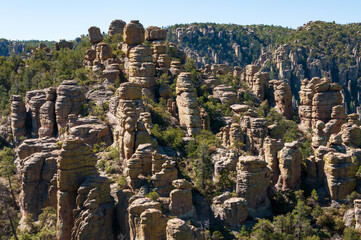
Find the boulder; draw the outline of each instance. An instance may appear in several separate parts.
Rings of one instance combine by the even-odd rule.
[[[101,42],[103,39],[103,37],[99,28],[94,26],[93,26],[88,29],[89,37],[89,39],[90,43],[95,44]]]
[[[134,45],[140,44],[144,42],[144,35],[145,33],[144,28],[142,24],[140,24],[138,20],[132,20],[131,22],[127,24],[124,28],[123,36],[125,44]]]
[[[108,32],[108,36],[113,36],[117,34],[120,34],[122,37],[123,35],[124,28],[126,24],[127,23],[121,20],[117,19],[118,20],[113,20],[110,25],[109,28]]]
[[[166,39],[167,35],[167,31],[158,27],[154,26],[150,26],[146,28],[145,34],[145,38],[147,41],[164,40]]]

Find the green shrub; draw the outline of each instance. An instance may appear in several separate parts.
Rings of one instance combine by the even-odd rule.
[[[152,200],[157,201],[158,197],[159,199],[159,195],[155,190],[154,188],[153,191],[148,193],[148,194],[145,195],[146,197],[152,199]]]

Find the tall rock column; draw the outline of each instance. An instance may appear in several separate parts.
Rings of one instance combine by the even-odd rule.
[[[38,131],[40,127],[40,109],[42,105],[46,102],[46,95],[44,91],[42,90],[34,90],[32,91],[28,91],[25,98],[26,102],[26,108],[28,113],[31,118],[32,130],[32,136],[34,137],[38,137]]]
[[[155,64],[153,63],[152,52],[151,48],[146,46],[138,45],[130,50],[129,57],[129,61],[130,61],[128,70],[129,80],[131,82],[136,83],[142,86],[142,91],[143,95],[153,98],[154,96],[154,89],[153,89],[155,82]]]
[[[336,153],[330,152],[323,157],[325,163],[324,170],[326,175],[327,183],[330,194],[332,198],[337,200],[345,198],[350,193],[355,190],[357,181],[356,176],[357,166],[352,161],[350,155],[334,152]]]
[[[177,79],[177,83],[176,90],[177,96],[176,100],[177,104],[180,123],[180,125],[186,129],[189,136],[193,136],[198,134],[201,129],[201,125],[200,112],[197,103],[197,98],[195,88],[191,81],[191,77],[190,73],[184,72],[180,73]]]
[[[285,143],[285,147],[279,152],[279,163],[280,175],[278,181],[277,188],[284,191],[286,190],[295,189],[299,186],[301,179],[301,171],[302,155],[300,151],[297,146],[298,142],[296,141],[290,143]]]
[[[13,95],[11,98],[11,126],[13,137],[15,142],[19,142],[19,141],[21,137],[25,137],[26,133],[25,122],[26,124],[26,111],[25,104],[23,100],[21,95]]]
[[[84,140],[80,139],[69,139],[64,141],[62,149],[57,160],[57,165],[58,169],[57,174],[57,186],[58,190],[57,195],[57,239],[66,240],[71,239],[71,234],[74,224],[73,209],[76,209],[76,204],[77,192],[82,183],[84,183],[87,177],[96,175],[96,170],[95,166],[97,161],[96,157],[93,153],[92,148],[84,143]]]
[[[257,156],[241,156],[238,163],[237,170],[236,191],[239,196],[244,198],[247,200],[249,208],[255,210],[259,210],[265,207],[269,207],[269,199],[267,195],[267,189],[270,184],[270,171],[267,166],[267,162]]]
[[[80,113],[82,104],[84,103],[85,98],[82,87],[77,84],[77,81],[73,80],[66,80],[61,83],[57,90],[57,97],[55,105],[56,123],[57,121],[59,133],[61,133],[63,128],[65,128],[68,122],[68,118],[69,114],[73,114],[77,115]]]
[[[50,137],[54,135],[55,131],[55,123],[56,125],[55,118],[55,104],[56,92],[56,88],[52,87],[51,87],[47,89],[46,90],[46,102],[41,106],[40,111],[40,122],[41,126],[39,130],[39,137]]]
[[[293,115],[292,100],[292,94],[291,89],[289,84],[285,81],[272,80],[270,83],[272,85],[275,104],[275,108],[277,111],[288,119],[292,119]]]
[[[133,154],[136,150],[139,145],[145,143],[151,143],[152,141],[143,121],[142,114],[145,110],[142,100],[141,86],[135,83],[127,82],[121,84],[117,91],[117,95],[119,99],[116,114],[116,116],[118,123],[114,131],[114,141],[117,142],[118,148],[120,152],[122,160],[127,160],[131,158]]]

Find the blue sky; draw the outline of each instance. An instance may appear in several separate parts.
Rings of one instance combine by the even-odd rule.
[[[1,5],[0,16],[0,37],[15,40],[27,40],[31,39],[46,40],[58,40],[63,38],[70,40],[87,33],[87,29],[91,26],[99,26],[103,32],[107,32],[110,22],[115,19],[121,19],[127,22],[137,19],[146,27],[151,25],[160,26],[166,26],[178,23],[206,22],[225,23],[233,23],[242,25],[251,24],[257,24],[278,25],[287,27],[296,28],[312,20],[334,21],[343,24],[355,22],[361,22],[361,1],[357,0],[301,0],[297,1],[289,0],[245,0],[220,0],[216,1],[210,0],[205,1],[201,0],[150,0],[146,1],[140,0],[115,1],[97,0],[78,1],[60,0],[62,1],[46,0],[0,0]]]

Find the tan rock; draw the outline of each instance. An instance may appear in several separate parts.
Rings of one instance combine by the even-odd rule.
[[[284,144],[282,140],[274,139],[275,138],[266,137],[263,145],[265,161],[268,163],[268,167],[271,171],[271,186],[273,186],[277,184],[280,173],[279,164],[279,159],[278,155],[280,150],[284,147]]]
[[[338,153],[332,153],[332,152],[325,155],[323,159],[325,163],[324,167],[325,175],[326,173],[327,182],[330,194],[333,199],[339,200],[343,199],[355,189],[356,185],[356,164],[352,163],[351,156],[346,154]]]
[[[241,156],[239,159],[237,171],[237,184],[236,191],[239,196],[246,199],[248,203],[249,208],[256,210],[269,206],[269,200],[267,194],[267,189],[270,184],[270,171],[267,167],[267,162],[260,158],[256,156]]]
[[[103,37],[101,33],[99,28],[94,26],[92,28],[91,26],[88,30],[89,35],[89,39],[90,43],[94,44],[97,43],[101,42],[103,39]]]
[[[126,24],[127,23],[121,20],[117,19],[118,20],[113,20],[110,25],[109,27],[108,34],[109,36],[113,36],[117,34],[121,35],[122,37],[124,29],[124,28]]]
[[[283,191],[293,189],[297,189],[300,183],[301,179],[301,173],[302,155],[300,151],[297,146],[298,142],[296,141],[290,143],[286,143],[283,149],[279,153],[279,163],[280,175],[278,181],[277,188]]]
[[[163,215],[161,211],[157,209],[152,208],[144,211],[140,216],[140,235],[138,239],[161,240],[165,240],[166,238],[166,234],[167,218]]]
[[[180,218],[194,217],[195,213],[195,209],[193,205],[192,198],[192,194],[190,189],[192,186],[192,184],[183,179],[179,179],[172,182],[173,186],[177,188],[177,189],[172,190],[170,193],[170,201],[169,208],[171,215],[176,216]]]
[[[186,222],[180,219],[176,218],[171,218],[167,223],[166,231],[167,235],[167,240],[190,240],[201,239],[199,235],[195,230],[195,228],[190,226],[186,224]]]
[[[15,142],[19,142],[21,137],[25,137],[26,133],[25,122],[26,124],[26,111],[25,104],[21,95],[15,95],[11,96],[11,124],[12,134]]]
[[[167,35],[167,31],[158,27],[154,26],[150,26],[146,28],[145,34],[145,38],[147,41],[164,40],[165,40]]]
[[[356,199],[355,201],[354,199],[354,211],[356,223],[355,229],[361,229],[361,201],[360,199]]]
[[[176,101],[177,101],[178,110],[180,125],[186,129],[189,136],[193,136],[199,133],[201,129],[201,122],[199,109],[197,105],[196,94],[195,89],[191,81],[190,77],[190,73],[179,73],[177,80],[177,88],[176,86],[177,97]]]
[[[125,44],[134,45],[140,44],[144,42],[144,35],[145,33],[144,28],[142,24],[140,24],[138,20],[133,20],[125,26],[123,35]]]

